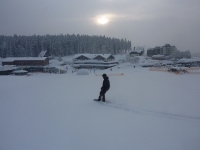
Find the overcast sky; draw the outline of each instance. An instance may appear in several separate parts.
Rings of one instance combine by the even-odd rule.
[[[137,46],[144,46],[145,49],[168,44],[175,45],[178,50],[184,51],[189,50],[193,53],[196,52],[200,52],[200,0],[0,0],[0,35],[11,35],[15,34],[20,35],[42,35],[51,34],[55,35],[62,34],[74,34],[97,35],[104,35],[108,37],[125,38],[132,42],[132,47]]]

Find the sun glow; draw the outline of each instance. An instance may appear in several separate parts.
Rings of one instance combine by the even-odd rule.
[[[118,19],[120,16],[115,14],[110,13],[106,13],[104,14],[100,14],[93,18],[93,21],[98,25],[105,26]]]
[[[109,14],[101,14],[103,15],[99,15],[95,17],[95,22],[99,25],[104,25],[108,24],[111,18],[111,15]]]
[[[98,24],[104,25],[108,23],[110,21],[105,17],[101,17],[97,19]]]

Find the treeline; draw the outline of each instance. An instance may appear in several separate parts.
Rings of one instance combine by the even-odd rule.
[[[39,36],[41,35],[23,36],[14,35],[12,36],[8,36],[0,35],[0,57],[4,58],[7,57],[37,57],[42,50],[47,50],[51,56],[65,56],[73,54],[84,53],[106,53],[117,54],[125,50],[131,49],[131,42],[125,39],[109,38],[111,37],[100,36],[76,35],[72,35],[66,34],[68,35],[64,35],[60,34],[62,35],[47,35]]]

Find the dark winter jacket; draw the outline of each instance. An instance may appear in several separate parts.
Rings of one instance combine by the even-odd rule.
[[[101,88],[101,89],[106,91],[109,90],[110,86],[110,82],[108,77],[107,76],[103,76],[104,80],[103,79],[103,84]]]

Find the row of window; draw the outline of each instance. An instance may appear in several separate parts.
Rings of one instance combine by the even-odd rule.
[[[82,63],[78,62],[74,62],[74,64],[100,64],[105,65],[118,64],[118,62],[114,62],[106,63],[101,63],[87,62]]]
[[[41,64],[43,62],[14,62],[17,64]]]

